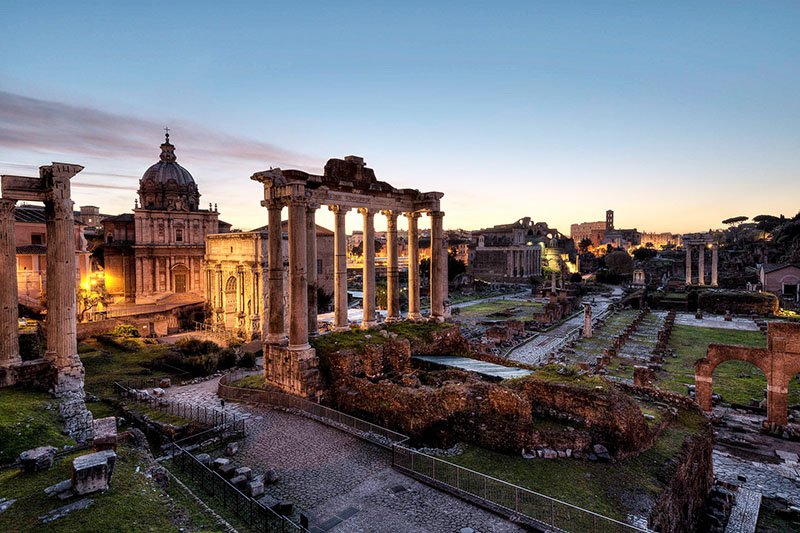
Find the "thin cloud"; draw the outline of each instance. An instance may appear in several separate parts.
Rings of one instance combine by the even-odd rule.
[[[63,153],[102,158],[138,158],[153,152],[154,132],[160,132],[163,125],[154,121],[111,113],[93,108],[31,98],[13,93],[0,91],[0,149]],[[315,169],[320,162],[308,156],[261,141],[223,134],[189,122],[171,121],[171,127],[180,133],[180,144],[190,148],[194,159],[213,161],[227,160],[253,163],[255,169],[274,164],[286,168]]]
[[[98,184],[92,183],[93,184],[78,182],[71,183],[71,187],[85,188],[96,189],[109,189],[118,190],[133,191],[137,191],[137,187],[131,186],[122,186],[102,184]]]

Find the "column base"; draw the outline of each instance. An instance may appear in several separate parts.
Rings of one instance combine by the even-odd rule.
[[[345,332],[350,330],[350,327],[348,326],[335,326],[333,329],[334,332]]]
[[[286,345],[288,341],[285,335],[267,334],[264,339],[264,344],[273,345]]]
[[[414,314],[409,313],[406,318],[406,320],[413,321],[418,322],[416,321],[421,321],[423,318],[421,314],[419,313],[412,313]]]
[[[295,352],[301,352],[309,350],[313,350],[312,349],[309,343],[304,343],[306,344],[298,345],[293,345],[289,344],[287,349],[290,351]]]
[[[385,323],[394,323],[401,322],[403,319],[401,317],[397,316],[391,316],[393,317],[388,317],[385,319]]]
[[[265,381],[288,393],[312,399],[318,398],[321,393],[321,382],[318,369],[318,360],[315,349],[309,347],[305,349],[293,349],[286,347],[274,345],[265,346],[264,355],[264,369]]]
[[[376,321],[370,321],[368,322],[362,322],[360,326],[362,330],[363,329],[369,329],[374,328],[378,325]]]

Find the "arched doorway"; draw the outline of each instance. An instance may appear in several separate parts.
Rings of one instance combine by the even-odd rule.
[[[188,291],[188,277],[189,272],[187,267],[180,263],[172,268],[172,285],[174,293],[184,293]]]
[[[233,329],[236,327],[237,287],[237,281],[235,276],[230,276],[227,280],[225,286],[224,303],[225,323],[226,329]]]
[[[754,408],[766,408],[766,392],[768,388],[767,377],[761,369],[750,361],[738,360],[727,360],[719,363],[712,372],[712,394],[718,394],[724,404],[735,406],[744,406]]]

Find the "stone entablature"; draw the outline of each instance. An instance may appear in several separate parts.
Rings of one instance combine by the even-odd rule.
[[[314,236],[316,210],[326,204],[335,215],[334,240],[335,271],[334,324],[337,329],[347,329],[347,253],[345,215],[350,209],[357,209],[363,218],[364,255],[363,278],[364,293],[362,327],[372,327],[375,323],[375,283],[374,216],[379,213],[387,218],[387,320],[400,320],[399,295],[397,217],[403,213],[409,221],[409,319],[420,319],[418,232],[417,219],[424,212],[431,217],[431,279],[430,283],[431,319],[444,321],[447,286],[447,264],[442,212],[440,206],[441,193],[396,188],[377,180],[373,170],[365,166],[363,157],[349,156],[344,159],[329,159],[322,177],[297,170],[272,169],[256,173],[250,178],[265,185],[262,205],[268,209],[268,227],[278,227],[283,207],[288,207],[289,328],[287,346],[282,305],[272,305],[284,298],[283,265],[280,257],[281,236],[277,231],[268,235],[268,316],[265,343],[265,375],[267,380],[290,392],[314,397],[320,389],[315,353],[308,343],[310,325],[315,322],[315,313],[309,305],[309,286],[316,286],[316,269],[307,267],[318,262]]]
[[[697,285],[703,286],[706,285],[706,270],[705,266],[706,250],[711,250],[711,281],[710,285],[713,287],[718,287],[718,266],[719,244],[717,240],[717,236],[713,233],[695,233],[691,234],[683,234],[682,240],[685,251],[686,270],[685,275],[685,285],[694,285],[694,280],[692,270],[692,254],[693,250],[697,250],[698,262],[698,268]]]

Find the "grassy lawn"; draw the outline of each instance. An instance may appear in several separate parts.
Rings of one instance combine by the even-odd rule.
[[[49,394],[42,392],[25,391],[12,388],[0,389],[0,464],[12,463],[21,452],[38,446],[49,445],[60,448],[66,445],[75,445],[74,441],[62,434],[54,399]],[[0,492],[0,497],[5,496]]]
[[[708,345],[714,343],[761,347],[766,347],[766,337],[758,331],[743,331],[715,328],[675,325],[669,344],[677,356],[666,358],[664,369],[666,375],[660,378],[658,387],[682,394],[686,394],[686,384],[694,384],[694,362],[698,359],[705,357]],[[714,372],[713,391],[722,396],[725,402],[730,403],[749,404],[751,398],[762,399],[767,385],[765,375],[756,367],[744,361],[729,361],[719,365]],[[800,403],[800,387],[796,380],[792,380],[789,389],[789,402],[791,406]]]
[[[700,427],[703,421],[700,415],[682,410],[676,420],[664,431],[651,449],[639,455],[613,465],[572,459],[526,460],[519,456],[511,456],[467,445],[464,454],[448,459],[452,462],[549,496],[619,520],[625,520],[627,514],[632,511],[627,502],[647,500],[651,503],[656,500],[663,487],[659,477],[661,469],[680,449],[684,441]]]
[[[40,524],[37,517],[77,499],[62,501],[55,497],[49,498],[44,494],[43,489],[69,477],[70,463],[77,456],[88,452],[77,452],[62,459],[51,469],[43,472],[27,474],[18,469],[0,470],[0,496],[17,500],[14,504],[0,516],[0,531],[13,532],[44,530],[51,532],[148,531],[178,531],[180,527],[192,526],[191,530],[222,531],[186,496],[174,502],[165,497],[164,492],[142,473],[148,463],[140,450],[122,447],[118,451],[118,455],[112,480],[109,490],[89,496],[95,503],[89,508],[71,513],[65,517],[45,525]],[[173,517],[180,517],[180,524],[173,523]]]
[[[543,305],[537,302],[516,300],[496,300],[494,301],[480,303],[464,307],[460,309],[459,318],[482,319],[486,318],[509,319],[531,319],[533,313],[543,310]]]
[[[155,359],[165,354],[169,347],[163,345],[146,343],[141,339],[132,339],[128,341],[133,349],[129,351],[102,343],[94,339],[90,339],[80,344],[79,349],[80,357],[86,371],[85,384],[86,391],[102,398],[115,396],[113,381],[136,380],[144,378],[175,377],[179,375],[177,371],[173,374],[160,370],[151,370],[148,365]]]

